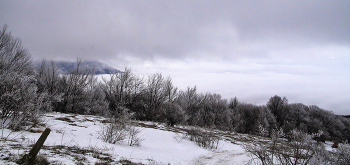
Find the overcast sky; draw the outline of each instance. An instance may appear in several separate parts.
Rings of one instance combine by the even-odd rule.
[[[272,95],[286,96],[290,103],[299,102],[309,105],[316,105],[339,114],[350,114],[350,1],[346,0],[320,0],[266,1],[256,0],[244,1],[222,0],[218,1],[210,0],[107,0],[85,1],[59,0],[55,1],[37,0],[0,0],[0,26],[7,25],[13,36],[20,38],[35,60],[48,59],[73,61],[79,58],[88,60],[97,59],[119,69],[130,67],[137,74],[144,75],[160,72],[165,76],[170,75],[176,85],[181,89],[196,85],[199,92],[220,93],[226,100],[237,96],[239,101],[256,104],[265,104]]]

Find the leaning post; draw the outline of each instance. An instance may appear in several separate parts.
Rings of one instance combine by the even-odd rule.
[[[44,132],[42,134],[38,140],[32,148],[29,153],[29,154],[24,155],[22,158],[18,163],[21,164],[33,164],[38,153],[41,148],[46,140],[51,131],[50,128],[46,128]]]

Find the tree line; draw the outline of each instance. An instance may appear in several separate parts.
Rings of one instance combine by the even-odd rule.
[[[286,97],[272,96],[265,105],[255,105],[241,102],[235,97],[229,100],[223,99],[219,93],[198,93],[196,86],[180,91],[173,83],[171,77],[165,77],[160,73],[151,74],[142,78],[134,74],[128,67],[123,72],[114,74],[109,78],[99,81],[94,74],[94,68],[79,67],[81,60],[77,60],[77,67],[69,74],[59,74],[57,65],[52,61],[43,60],[40,69],[33,70],[31,57],[28,51],[22,47],[20,40],[13,37],[4,26],[0,33],[0,106],[1,128],[20,129],[25,126],[38,123],[40,113],[51,111],[69,113],[99,115],[111,117],[127,112],[133,115],[133,119],[162,122],[170,125],[183,124],[258,135],[263,136],[271,136],[272,130],[281,129],[287,134],[295,129],[311,134],[312,133],[324,132],[320,140],[350,140],[349,119],[336,115],[332,112],[313,105],[308,106],[301,103],[289,103]]]

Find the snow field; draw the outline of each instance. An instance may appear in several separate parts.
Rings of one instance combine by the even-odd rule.
[[[233,144],[227,141],[220,141],[218,149],[209,150],[199,147],[193,142],[187,139],[175,139],[179,134],[173,132],[151,128],[136,127],[142,131],[138,136],[144,139],[139,147],[135,146],[128,146],[126,140],[119,144],[111,144],[103,142],[99,137],[98,132],[105,123],[101,123],[105,118],[96,116],[84,115],[53,113],[47,113],[43,119],[47,126],[52,131],[43,145],[48,147],[57,146],[50,149],[43,148],[40,153],[45,155],[49,162],[54,162],[64,164],[75,164],[79,161],[85,164],[93,164],[99,161],[90,150],[100,153],[105,153],[105,156],[110,155],[111,159],[116,162],[121,159],[126,159],[136,163],[148,164],[156,162],[158,164],[235,164],[244,164],[251,159],[245,152],[243,148],[237,144]],[[14,139],[20,137],[24,138],[21,143],[26,145],[33,144],[40,137],[41,133],[23,132],[15,132],[9,136]],[[70,150],[76,148],[85,152],[82,154],[72,154],[72,152],[68,152],[68,146]],[[18,150],[18,154],[22,154],[25,150]],[[148,121],[144,123],[150,124]],[[43,130],[46,128],[40,128]]]

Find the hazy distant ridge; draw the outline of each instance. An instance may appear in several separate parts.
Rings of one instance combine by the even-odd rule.
[[[90,68],[94,69],[96,75],[97,74],[113,74],[121,72],[121,71],[110,66],[106,64],[96,60],[94,61],[82,61],[80,65],[81,68]],[[58,68],[58,73],[62,74],[66,74],[71,72],[71,71],[77,67],[77,62],[58,61],[54,61],[59,69]],[[35,62],[34,64],[36,69],[39,69],[41,65],[41,62]]]

